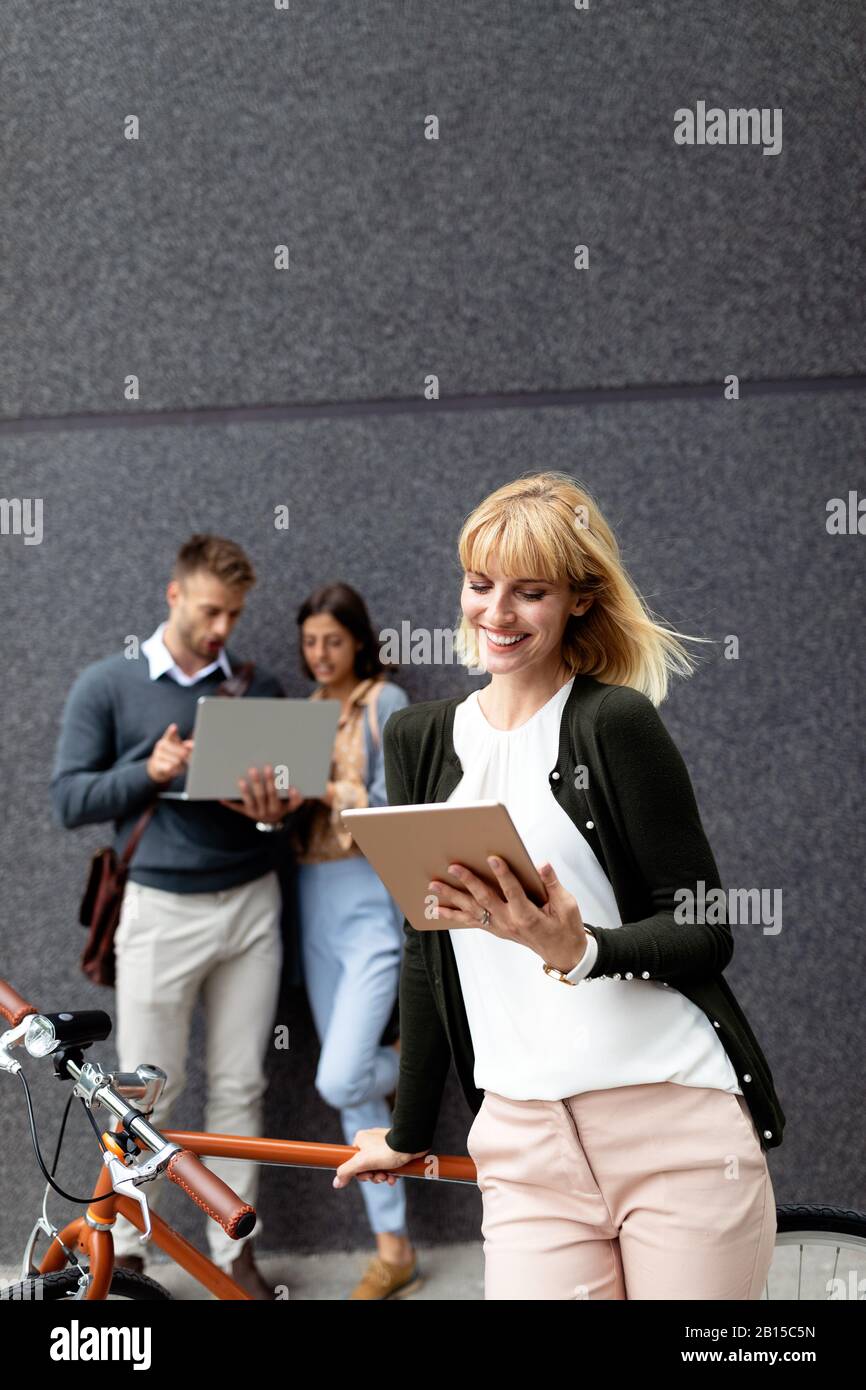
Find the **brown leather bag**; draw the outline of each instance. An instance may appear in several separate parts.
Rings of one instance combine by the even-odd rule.
[[[101,848],[91,856],[86,887],[79,907],[79,922],[90,930],[80,963],[83,973],[95,984],[113,987],[115,983],[115,965],[114,938],[120,916],[130,863],[157,805],[156,795],[135,825],[120,858],[111,845]],[[248,690],[254,671],[254,662],[244,664],[215,690],[216,696],[241,697]]]

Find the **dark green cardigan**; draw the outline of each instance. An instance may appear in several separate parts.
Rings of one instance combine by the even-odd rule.
[[[687,767],[650,698],[631,687],[607,684],[579,673],[563,710],[557,763],[548,773],[551,792],[591,847],[611,882],[623,925],[612,929],[589,924],[599,944],[595,967],[576,988],[591,988],[593,978],[643,976],[666,983],[699,1006],[717,1029],[756,1124],[763,1150],[781,1145],[785,1120],[767,1061],[723,973],[735,946],[723,905],[720,924],[675,921],[676,890],[723,887],[701,821]],[[416,931],[403,919],[405,941],[399,991],[401,1050],[396,1105],[387,1143],[398,1152],[418,1152],[430,1149],[451,1057],[472,1113],[478,1112],[484,1096],[474,1083],[474,1052],[449,931]],[[416,704],[392,713],[382,731],[389,805],[443,802],[462,779],[462,767],[454,751],[452,732],[458,697]],[[580,764],[588,769],[587,790],[575,785]]]

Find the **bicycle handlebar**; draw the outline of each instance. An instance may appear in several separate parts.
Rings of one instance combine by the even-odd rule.
[[[166,1168],[167,1176],[183,1190],[206,1214],[219,1223],[231,1238],[237,1239],[248,1234],[256,1225],[256,1213],[254,1208],[241,1200],[237,1194],[189,1150],[182,1150],[173,1155]]]
[[[13,1027],[17,1027],[28,1014],[36,1014],[40,1012],[35,1006],[30,1004],[5,980],[0,979],[0,1012],[10,1023]]]
[[[248,1234],[256,1224],[255,1208],[244,1201],[189,1150],[182,1150],[172,1155],[165,1170],[170,1180],[180,1187],[203,1211],[220,1225],[232,1239],[238,1239]],[[7,981],[0,979],[0,1013],[16,1028],[28,1015],[41,1013],[39,1009],[25,1000]],[[102,1092],[106,1101],[114,1102],[109,1106],[119,1116],[137,1108],[128,1100],[122,1098],[107,1085],[98,1087],[97,1095]],[[162,1145],[168,1142],[149,1122],[143,1126],[134,1120],[131,1125],[138,1139],[149,1149],[156,1151],[159,1147],[145,1137],[144,1131],[148,1129],[158,1136]]]

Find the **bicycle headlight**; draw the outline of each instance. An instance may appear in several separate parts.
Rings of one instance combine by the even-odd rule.
[[[112,1027],[109,1015],[102,1010],[86,1010],[82,1011],[56,1013],[48,1015],[40,1014],[34,1016],[25,1035],[25,1045],[28,1052],[35,1057],[43,1057],[55,1051],[60,1047],[88,1047],[92,1042],[103,1040],[109,1036]]]
[[[35,1015],[28,1027],[24,1040],[27,1051],[34,1057],[44,1057],[53,1051],[58,1045],[58,1041],[53,1023],[49,1017],[42,1015]]]

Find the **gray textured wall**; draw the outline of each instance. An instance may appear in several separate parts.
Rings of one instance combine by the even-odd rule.
[[[686,631],[714,638],[693,681],[678,684],[661,712],[686,757],[725,884],[783,889],[784,928],[776,937],[742,925],[728,976],[768,1056],[788,1119],[784,1145],[770,1155],[777,1198],[864,1206],[861,1021],[863,537],[826,533],[827,499],[866,491],[862,248],[864,11],[857,3],[595,4],[582,13],[566,3],[292,4],[287,14],[248,0],[139,6],[6,0],[8,63],[0,105],[3,186],[0,417],[1,495],[44,499],[42,544],[0,534],[3,668],[0,972],[44,1007],[104,1007],[112,997],[81,978],[76,910],[86,858],[106,828],[63,833],[48,818],[47,781],[62,702],[79,667],[161,619],[163,582],[178,542],[193,528],[227,532],[248,548],[262,576],[235,644],[307,694],[296,663],[295,608],[313,585],[338,575],[362,589],[378,626],[451,627],[458,609],[456,540],[463,517],[488,491],[528,469],[563,468],[588,483],[617,531],[631,575],[656,609]],[[264,1171],[260,1204],[271,1248],[315,1249],[369,1243],[359,1188],[335,1195],[324,1173]],[[291,1026],[292,1049],[271,1059],[268,1133],[342,1142],[338,1123],[312,1090],[317,1047],[303,995],[287,976],[279,1018]],[[16,1259],[39,1203],[19,1082],[0,1078],[0,1259]],[[673,111],[696,104],[783,108],[783,149],[675,145]],[[476,1237],[481,1205],[474,1189],[409,1183],[411,1231],[419,1241]],[[95,1151],[81,1114],[73,1114],[60,1178],[80,1192],[93,1180]],[[413,700],[444,696],[477,684],[457,668],[410,667],[399,678]],[[439,1151],[463,1152],[470,1115],[452,1075],[437,1137]],[[63,1093],[29,1065],[45,1147],[53,1144]],[[202,1125],[201,1018],[178,1126]],[[204,1235],[197,1216],[172,1189],[166,1209],[194,1239]],[[290,532],[273,530],[273,506],[290,505]],[[743,381],[740,401],[722,399],[728,372]],[[441,400],[422,399],[427,374],[441,378]],[[590,246],[590,269],[573,269],[576,244]],[[289,246],[289,271],[274,270],[274,246]],[[127,374],[140,378],[140,400],[123,399]],[[128,114],[140,117],[140,139],[122,138]],[[739,660],[723,658],[726,635],[739,636]],[[428,115],[440,117],[439,140],[423,138]]]

